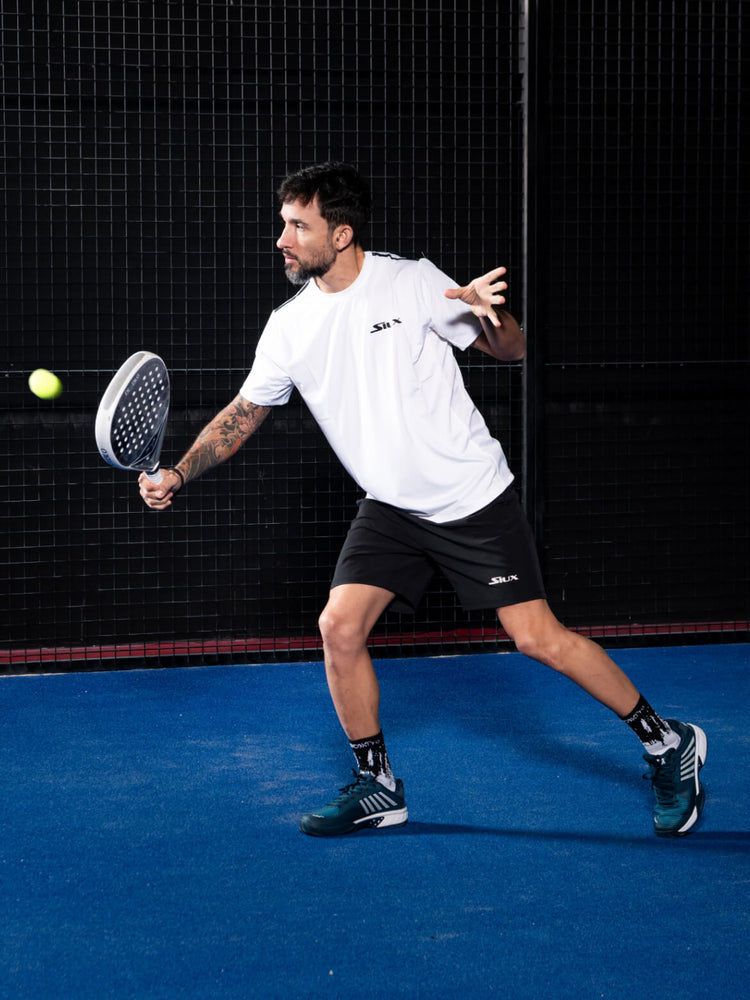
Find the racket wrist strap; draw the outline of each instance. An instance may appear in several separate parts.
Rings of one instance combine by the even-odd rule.
[[[185,478],[181,471],[175,466],[167,467],[167,471],[171,471],[177,474],[180,480],[180,485],[179,489],[182,489],[185,485]]]

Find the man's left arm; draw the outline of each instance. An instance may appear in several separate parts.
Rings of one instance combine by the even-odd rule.
[[[520,361],[525,355],[525,337],[514,317],[506,311],[495,307],[505,303],[505,298],[501,293],[507,289],[507,284],[501,277],[507,272],[503,266],[495,269],[459,288],[446,290],[444,294],[451,299],[459,299],[468,305],[481,323],[482,331],[472,346],[501,361]]]

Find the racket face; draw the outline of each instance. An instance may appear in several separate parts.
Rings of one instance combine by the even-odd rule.
[[[127,360],[116,374],[102,399],[96,421],[96,440],[102,457],[117,468],[149,471],[156,468],[166,427],[170,396],[169,377],[163,359],[149,352],[140,352]]]

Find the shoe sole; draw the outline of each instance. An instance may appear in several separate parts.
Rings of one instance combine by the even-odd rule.
[[[300,819],[299,824],[300,831],[310,836],[323,837],[329,837],[342,836],[366,828],[381,828],[404,826],[408,820],[408,811],[406,807],[398,810],[392,810],[367,816],[345,826],[338,827],[314,825],[315,816],[305,816]]]
[[[671,838],[684,836],[691,830],[701,815],[705,802],[705,792],[699,779],[699,773],[704,765],[707,754],[707,738],[705,733],[700,727],[690,724],[690,728],[694,731],[696,745],[694,778],[696,794],[695,805],[688,819],[676,830],[656,832],[657,837]]]

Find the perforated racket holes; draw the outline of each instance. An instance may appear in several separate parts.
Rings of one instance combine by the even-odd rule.
[[[123,460],[128,461],[138,456],[151,441],[158,430],[166,406],[167,386],[160,364],[146,368],[136,376],[123,395],[114,418],[112,430],[112,437]]]

